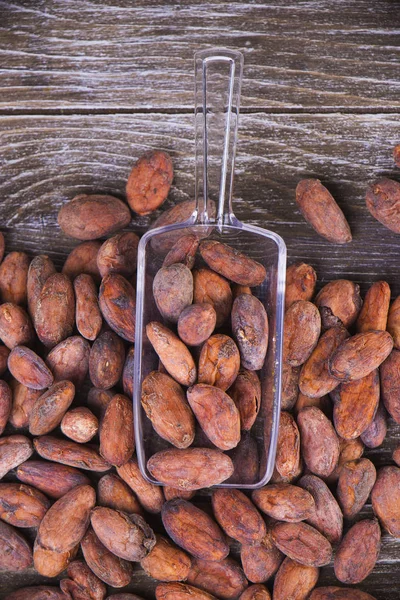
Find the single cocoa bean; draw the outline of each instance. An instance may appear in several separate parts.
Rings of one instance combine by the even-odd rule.
[[[230,315],[232,304],[232,293],[231,288],[227,280],[213,271],[205,268],[201,268],[193,271],[194,294],[194,303],[199,304],[207,303],[212,305],[216,313],[216,327],[223,325]]]
[[[156,543],[152,549],[146,557],[142,559],[140,564],[148,576],[160,581],[170,582],[183,581],[187,579],[191,564],[191,560],[189,556],[163,536],[156,535]]]
[[[34,439],[34,446],[36,451],[42,458],[70,466],[80,468],[86,470],[103,472],[109,470],[111,465],[102,458],[94,448],[68,440],[58,439],[51,436],[42,436]]]
[[[50,506],[49,500],[38,490],[30,486],[17,483],[0,483],[0,519],[16,527],[22,528],[31,527],[38,527],[46,512]]]
[[[135,291],[131,284],[121,275],[117,273],[110,273],[103,278],[100,288],[99,295],[99,304],[102,315],[112,330],[125,340],[132,342],[135,340],[135,318],[136,304]]]
[[[378,521],[375,519],[366,519],[356,523],[345,535],[336,553],[334,561],[334,569],[337,579],[343,583],[356,584],[364,580],[372,571],[377,561],[380,549],[381,537],[381,533]]]
[[[332,556],[332,550],[331,545],[327,539],[314,528],[307,524],[302,522],[296,523],[277,523],[272,530],[272,537],[275,544],[281,551],[292,559],[307,566],[320,567],[329,563]]]
[[[136,495],[140,503],[147,512],[154,513],[160,513],[164,500],[164,496],[162,488],[149,482],[142,476],[136,459],[134,457],[121,467],[117,467],[118,474],[133,491]]]
[[[23,346],[18,346],[11,351],[8,360],[8,369],[15,379],[27,387],[37,390],[41,390],[51,386],[54,378],[50,370],[39,356],[27,347]]]
[[[101,277],[105,277],[108,273],[118,273],[128,279],[132,277],[136,270],[137,257],[137,253],[139,238],[134,232],[124,232],[116,235],[106,240],[102,245],[97,255],[97,266],[100,273]]]
[[[357,334],[343,342],[335,351],[329,360],[329,370],[330,374],[340,381],[350,381],[362,378],[366,376],[379,366],[389,355],[393,348],[393,340],[390,334],[385,331],[368,331],[370,332]]]
[[[78,443],[85,443],[91,440],[98,431],[98,420],[92,412],[86,407],[77,407],[66,412],[61,421],[61,432],[67,437]]]
[[[323,480],[313,475],[305,475],[299,480],[298,485],[309,492],[313,497],[315,506],[306,521],[325,536],[331,544],[335,544],[339,542],[342,536],[343,528],[343,515],[338,503],[326,484]]]
[[[298,425],[300,431],[301,449],[302,456],[307,466],[312,473],[321,477],[328,477],[333,471],[338,464],[340,450],[338,438],[332,424],[327,417],[323,414],[321,410],[315,407],[307,407],[300,412],[297,419]]]
[[[87,241],[80,244],[73,249],[68,256],[63,266],[62,273],[68,277],[73,281],[79,276],[83,274],[91,276],[97,284],[101,278],[97,262],[98,254],[102,243],[98,241]]]
[[[35,329],[40,340],[47,348],[52,348],[71,335],[73,331],[75,323],[75,297],[72,284],[69,278],[65,274],[57,273],[47,278],[41,290],[34,317]]]
[[[179,315],[177,328],[179,336],[184,343],[190,346],[198,346],[207,340],[211,335],[215,329],[217,316],[215,310],[211,304],[205,303],[200,304],[193,304],[185,308]]]
[[[230,246],[214,240],[201,241],[199,248],[201,256],[210,268],[235,283],[242,285],[253,287],[261,284],[264,280],[266,276],[266,271],[263,265]]]
[[[133,426],[133,409],[131,401],[121,394],[116,394],[110,401],[107,406],[100,425],[99,435],[100,441],[100,455],[109,463],[115,466],[120,466],[126,463],[131,457],[135,448],[135,444]]]
[[[165,152],[157,150],[153,150],[146,153],[139,158],[132,169],[129,175],[126,187],[126,194],[128,203],[131,209],[140,215],[145,215],[154,211],[164,202],[168,195],[173,178],[173,167],[171,157]]]
[[[319,575],[319,569],[316,567],[303,565],[286,557],[277,573],[274,581],[273,596],[274,600],[287,600],[292,597],[295,600],[306,600],[310,592],[317,583]]]
[[[252,498],[257,507],[262,511],[271,517],[278,520],[294,523],[307,519],[312,515],[315,507],[314,501],[312,495],[307,491],[292,484],[280,483],[268,485],[264,487],[253,491]]]
[[[89,372],[91,381],[95,387],[107,390],[111,388],[118,383],[122,374],[125,358],[125,350],[123,342],[113,331],[106,331],[97,338],[91,348],[89,359]]]
[[[199,239],[193,234],[189,234],[181,236],[172,247],[166,256],[163,262],[163,267],[167,267],[177,263],[182,263],[191,270],[193,268],[195,261],[195,257],[199,243]]]
[[[26,305],[27,301],[27,279],[30,260],[26,253],[22,252],[10,252],[0,264],[0,298],[2,303],[11,303],[19,305]]]
[[[400,233],[400,183],[394,180],[387,178],[381,178],[368,187],[366,195],[366,204],[370,214],[387,228],[396,233]]]
[[[231,558],[227,558],[217,562],[198,559],[194,559],[187,580],[189,584],[193,584],[223,600],[232,600],[238,597],[247,587],[248,583],[243,572],[238,563]]]
[[[46,461],[34,460],[28,460],[18,466],[16,473],[18,479],[25,483],[33,486],[52,498],[60,498],[75,487],[89,484],[88,477],[75,468],[60,464]]]
[[[315,303],[321,312],[322,327],[326,329],[340,325],[346,328],[350,327],[356,320],[362,306],[362,302],[358,285],[348,280],[340,279],[327,284],[320,290],[315,299]]]
[[[74,399],[75,393],[75,386],[69,381],[61,381],[56,383],[37,399],[30,414],[29,423],[29,432],[33,435],[45,435],[54,429],[60,424],[63,417]]]
[[[80,274],[74,281],[74,289],[76,301],[76,325],[79,332],[84,338],[92,341],[96,339],[100,333],[103,323],[102,315],[98,303],[98,296],[96,284],[91,276],[87,274]]]
[[[187,386],[193,385],[196,381],[197,375],[196,367],[192,356],[187,348],[179,338],[169,329],[160,323],[156,322],[149,322],[146,327],[146,333],[149,340],[166,369],[171,376],[182,385]]]
[[[310,301],[314,294],[317,277],[316,273],[312,266],[305,263],[296,263],[287,267],[286,276],[285,303],[285,311],[296,301],[301,300]]]
[[[86,562],[91,570],[100,580],[113,587],[118,588],[128,585],[131,580],[133,572],[133,567],[132,563],[122,559],[109,552],[105,546],[100,541],[94,532],[92,528],[89,527],[81,542],[81,548]]]
[[[32,455],[33,451],[32,442],[27,437],[20,435],[12,435],[0,438],[0,480],[12,469],[16,467],[28,459]]]

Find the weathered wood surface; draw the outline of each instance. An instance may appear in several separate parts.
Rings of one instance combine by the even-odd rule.
[[[314,2],[242,1],[221,2],[156,0],[94,0],[90,2],[53,0],[0,0],[0,229],[5,233],[8,250],[23,249],[31,255],[48,252],[59,268],[76,242],[62,235],[55,221],[60,204],[81,192],[107,192],[123,197],[127,175],[138,154],[151,147],[165,149],[173,156],[176,174],[168,204],[192,197],[194,188],[193,133],[193,50],[220,45],[241,49],[246,56],[242,103],[244,113],[240,125],[235,195],[237,217],[277,231],[287,242],[289,262],[305,260],[313,264],[319,274],[319,284],[342,276],[359,282],[364,293],[371,282],[387,278],[394,297],[400,294],[399,237],[376,222],[367,212],[364,199],[367,183],[383,174],[400,180],[400,170],[394,166],[391,154],[394,145],[400,142],[399,46],[400,10],[399,0],[318,0]],[[302,218],[293,199],[298,179],[309,176],[320,178],[334,194],[350,222],[355,240],[346,247],[335,246],[321,240]],[[373,573],[359,587],[382,600],[398,600],[400,593],[400,542],[385,534],[379,561]],[[0,574],[0,599],[16,588],[46,581],[31,569],[22,573]],[[400,441],[400,427],[391,422],[383,447],[366,453],[377,465],[390,464],[392,451]],[[129,588],[149,600],[153,600],[155,584],[138,568]],[[332,566],[322,569],[320,585],[335,583]],[[143,232],[150,220],[146,218],[133,218],[132,227]],[[367,505],[362,515],[372,514]]]
[[[367,183],[382,174],[398,177],[400,171],[394,165],[391,154],[393,146],[399,139],[400,114],[379,115],[268,115],[261,113],[241,116],[235,197],[236,212],[239,218],[278,231],[287,241],[289,261],[307,260],[315,266],[319,275],[319,284],[338,277],[348,277],[359,282],[364,292],[372,281],[383,278],[389,280],[394,296],[400,294],[398,236],[385,229],[371,217],[365,207],[364,195]],[[169,203],[193,197],[194,177],[192,115],[168,115],[129,115],[0,117],[0,159],[2,166],[0,185],[2,204],[1,224],[9,249],[23,249],[32,254],[47,251],[60,267],[68,252],[76,243],[62,235],[56,223],[57,211],[63,202],[80,192],[91,191],[107,192],[123,197],[126,179],[133,161],[144,149],[156,147],[170,151],[174,160],[176,175]],[[348,217],[355,239],[347,246],[340,247],[325,242],[305,223],[294,202],[294,191],[298,180],[306,175],[320,177],[332,191]],[[379,563],[373,573],[360,587],[382,600],[394,600],[399,594],[393,583],[400,579],[400,542],[385,534]],[[390,464],[392,451],[400,441],[400,427],[392,423],[383,447],[366,453],[377,465]],[[44,580],[31,569],[23,574],[0,574],[0,589],[7,591]],[[152,600],[155,584],[138,569],[129,588]],[[322,569],[321,582],[328,584],[335,582],[332,566]],[[148,224],[149,218],[133,218],[132,227],[140,231]],[[368,506],[364,514],[372,514]]]
[[[244,108],[297,109],[391,109],[400,107],[398,67],[400,60],[399,40],[400,13],[398,0],[320,0],[312,2],[284,2],[280,0],[246,2],[242,1],[170,0],[157,1],[105,0],[92,2],[56,0],[2,0],[0,26],[0,107],[10,113],[14,110],[75,109],[173,109],[192,106],[192,83],[193,52],[200,47],[220,45],[238,48],[244,52],[246,64],[242,104]]]

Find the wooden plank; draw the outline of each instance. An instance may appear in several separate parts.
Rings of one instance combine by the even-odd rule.
[[[276,230],[287,241],[289,261],[306,260],[314,264],[319,276],[319,284],[338,277],[348,277],[360,283],[363,293],[372,281],[383,278],[389,281],[394,296],[400,294],[398,249],[400,239],[374,220],[365,209],[364,199],[366,183],[383,174],[399,178],[400,171],[393,164],[391,151],[398,138],[400,115],[323,115],[254,114],[242,116],[238,149],[235,205],[240,219]],[[76,243],[61,234],[56,223],[57,211],[61,204],[80,192],[108,192],[123,198],[126,179],[132,164],[139,154],[149,148],[163,148],[173,155],[176,172],[174,184],[168,204],[193,197],[193,134],[191,115],[134,115],[0,117],[0,196],[2,200],[0,228],[5,232],[8,250],[23,249],[32,254],[47,252],[60,267],[66,255]],[[294,190],[299,179],[307,176],[320,177],[334,194],[348,217],[355,239],[349,246],[339,247],[324,241],[303,221],[294,201]],[[379,561],[373,573],[359,587],[382,600],[397,600],[400,566],[400,542],[385,534]],[[381,449],[366,452],[377,466],[390,463],[392,450],[400,442],[400,427],[391,422],[387,437]],[[0,574],[0,599],[8,592],[21,586],[47,581],[30,570],[20,574]],[[137,570],[129,587],[148,600],[153,600],[156,583]],[[321,585],[335,582],[331,565],[321,571]],[[131,226],[141,232],[147,225],[149,219],[134,217]],[[372,514],[368,505],[363,512],[363,517]],[[237,557],[238,549],[236,545],[232,551]]]
[[[400,105],[400,82],[396,74],[400,58],[399,36],[400,12],[390,0],[350,0],[284,3],[279,0],[267,2],[183,0],[177,4],[174,0],[154,1],[105,0],[96,2],[41,0],[34,3],[24,0],[1,0],[0,5],[1,18],[0,29],[0,108],[9,112],[14,110],[77,109],[88,111],[103,109],[191,109],[193,105],[193,52],[201,47],[224,46],[240,49],[246,54],[242,104],[245,109],[266,107],[274,110],[323,109],[398,109]]]

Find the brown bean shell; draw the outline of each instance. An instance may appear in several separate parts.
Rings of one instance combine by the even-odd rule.
[[[81,468],[85,470],[104,472],[110,469],[111,465],[104,460],[93,447],[88,446],[68,440],[60,439],[50,436],[42,436],[34,439],[34,446],[36,451],[41,457],[51,461],[74,467]]]
[[[349,335],[346,329],[340,325],[329,329],[321,336],[316,346],[308,359],[304,364],[301,370],[299,380],[299,387],[302,393],[311,397],[321,397],[331,392],[338,384],[338,380],[329,373],[329,359],[334,352]]]
[[[254,371],[250,371],[246,369],[241,369],[233,384],[227,392],[234,402],[239,411],[242,430],[249,431],[255,422],[261,406],[261,384],[257,375]]]
[[[378,470],[376,481],[371,493],[371,497],[372,507],[375,514],[379,519],[385,529],[395,538],[400,538],[400,468],[393,466],[386,466]]]
[[[383,442],[386,436],[387,430],[387,414],[382,401],[380,401],[379,405],[373,420],[366,430],[361,434],[360,438],[363,443],[369,448],[375,448],[380,446]]]
[[[386,409],[395,422],[400,424],[400,351],[395,349],[394,349],[380,367],[380,376],[382,400]]]
[[[17,429],[22,428],[27,428],[29,424],[29,420],[30,414],[36,401],[42,395],[42,390],[35,390],[28,388],[14,379],[10,383],[12,391],[12,406],[9,421],[11,425]]]
[[[187,399],[192,410],[204,432],[213,444],[222,450],[228,450],[236,447],[240,440],[240,414],[233,400],[220,388],[201,383],[188,389],[187,394]]]
[[[166,369],[171,376],[182,385],[187,386],[193,385],[196,381],[197,373],[196,367],[192,356],[187,348],[179,338],[169,329],[160,323],[156,322],[149,322],[146,327],[146,333],[149,340]]]
[[[68,595],[69,593],[72,597],[72,600],[104,600],[107,593],[106,587],[89,568],[83,560],[75,560],[68,565],[67,572],[69,579],[60,580],[60,588]]]
[[[253,371],[260,370],[263,366],[268,346],[268,339],[269,327],[267,314],[263,304],[255,296],[248,294],[241,294],[233,302],[231,317],[232,329],[233,335],[239,348],[241,359],[241,363],[243,367]]]
[[[380,551],[381,533],[379,524],[376,519],[366,519],[356,523],[346,534],[337,550],[334,562],[334,568],[335,574],[338,580],[344,583],[351,584],[357,584],[364,580],[372,571],[375,566]]]
[[[184,581],[187,577],[191,566],[191,560],[189,556],[165,537],[156,534],[156,543],[152,549],[146,557],[142,559],[140,564],[146,574],[154,579],[161,581],[168,582]]]
[[[101,277],[98,269],[97,260],[98,253],[102,243],[98,241],[87,241],[80,244],[73,249],[68,256],[63,266],[62,273],[67,276],[73,281],[77,277],[83,274],[89,275],[98,283]]]
[[[321,477],[328,477],[337,465],[340,451],[338,438],[332,424],[320,409],[313,407],[306,407],[298,415],[297,420],[300,432],[301,446],[301,454],[307,466],[312,473]]]
[[[164,583],[157,586],[155,592],[157,600],[217,600],[214,596],[196,587],[181,583]]]
[[[141,473],[136,459],[134,458],[122,466],[117,468],[118,474],[133,491],[136,495],[140,503],[147,512],[154,513],[158,513],[160,512],[164,502],[164,497],[162,488],[151,483],[146,480]]]
[[[331,545],[327,539],[313,527],[303,522],[297,523],[277,523],[272,530],[272,537],[276,546],[285,554],[290,558],[307,566],[321,567],[329,563],[332,556],[332,550]]]
[[[121,394],[116,394],[108,404],[100,424],[99,436],[100,442],[100,455],[109,463],[115,466],[120,466],[126,463],[131,457],[135,448],[135,444],[133,426],[133,411],[132,402],[127,398]]]
[[[199,248],[201,256],[210,268],[235,283],[252,287],[259,285],[263,282],[266,276],[266,271],[263,265],[247,256],[233,247],[214,240],[206,240],[201,242]]]
[[[34,317],[35,329],[40,340],[47,348],[52,348],[72,334],[75,323],[75,297],[72,284],[69,278],[65,274],[57,273],[47,278],[41,290]]]
[[[100,333],[103,323],[102,316],[98,302],[98,296],[96,284],[91,276],[87,274],[80,274],[74,281],[74,289],[76,301],[76,325],[79,332],[84,338],[92,341],[96,339]]]
[[[167,502],[163,505],[162,512],[162,518],[163,524],[168,534],[176,544],[181,547],[195,557],[202,558],[206,560],[219,561],[226,557],[229,553],[229,547],[227,544],[223,533],[218,526],[206,513],[189,502],[178,498]]]
[[[275,467],[282,478],[290,479],[298,472],[300,463],[300,434],[296,423],[292,415],[287,412],[282,411],[280,417],[276,456],[275,463]]]
[[[91,348],[89,359],[89,372],[91,381],[95,387],[108,390],[118,383],[122,374],[125,358],[125,350],[123,342],[113,331],[106,331],[97,338]]]
[[[317,308],[310,302],[301,300],[292,304],[285,314],[284,323],[283,356],[283,360],[288,362],[292,366],[296,367],[301,365],[309,358],[317,343],[321,330],[321,318]]]
[[[218,450],[206,448],[189,448],[184,450],[176,449],[169,449],[156,453],[150,458],[147,464],[148,469],[155,479],[166,485],[187,490],[194,490],[212,486],[221,483],[227,479],[232,475],[234,469],[233,464],[230,458]]]
[[[110,586],[118,588],[128,585],[131,580],[133,572],[133,564],[120,558],[109,552],[106,548],[100,541],[92,529],[90,527],[81,541],[81,548],[86,562],[91,570],[103,581]]]
[[[244,572],[248,580],[254,583],[259,583],[266,582],[276,573],[280,566],[284,557],[282,553],[277,549],[272,540],[270,532],[269,531],[259,545],[254,545],[242,544],[240,554],[241,561]]]
[[[41,390],[51,386],[54,378],[51,372],[42,359],[38,355],[28,348],[24,346],[18,346],[11,351],[8,360],[8,369],[15,379],[27,387],[37,390]]]
[[[207,303],[193,304],[187,307],[180,313],[177,326],[179,336],[184,343],[190,346],[198,346],[204,342],[210,337],[214,330],[216,325],[216,312],[212,305]]]
[[[193,277],[190,269],[180,262],[167,267],[163,267],[157,271],[153,281],[153,295],[158,309],[163,318],[173,323],[177,323],[180,315],[184,309],[192,304],[193,298]]]
[[[315,299],[315,303],[319,309],[321,314],[322,325],[324,329],[340,325],[342,325],[347,328],[355,322],[362,306],[362,302],[358,285],[348,280],[338,279],[327,284],[320,290]]]
[[[352,237],[349,225],[342,211],[331,194],[319,179],[303,179],[298,184],[296,188],[296,201],[305,219],[319,235],[333,243],[342,244],[348,243],[352,241]]]
[[[112,330],[125,340],[132,342],[135,340],[135,320],[136,302],[135,291],[131,284],[121,275],[117,273],[110,273],[103,278],[101,284],[99,294],[99,304],[102,315]]]
[[[97,501],[98,505],[107,507],[116,510],[122,511],[128,514],[134,513],[138,514],[142,514],[142,509],[135,495],[124,481],[114,473],[105,474],[98,482],[97,489]]]
[[[192,444],[195,434],[195,420],[192,412],[187,402],[184,392],[179,384],[169,376],[158,371],[154,371],[145,377],[142,383],[142,391],[141,402],[145,412],[159,436],[178,448],[186,448]]]
[[[152,150],[142,155],[137,161],[133,167],[129,175],[126,187],[126,194],[128,203],[131,209],[140,215],[145,215],[154,211],[164,202],[168,195],[173,178],[173,166],[171,158],[167,153],[159,150]]]
[[[315,588],[308,600],[376,600],[376,598],[367,593],[357,589],[353,588],[347,588],[331,586]]]
[[[374,370],[369,374],[361,379],[341,384],[339,391],[339,401],[334,403],[333,415],[333,419],[336,431],[341,438],[348,439],[353,439],[359,437],[367,428],[372,422],[378,407],[380,394],[379,375],[378,370]]]
[[[240,595],[239,600],[272,600],[269,592],[265,586],[261,584],[257,584],[249,587]]]
[[[212,505],[215,518],[221,527],[228,536],[235,539],[243,544],[256,544],[261,543],[267,533],[265,523],[259,512],[248,497],[239,490],[235,489],[223,488],[214,491],[212,497]]]
[[[352,381],[366,376],[379,366],[389,355],[393,348],[393,340],[390,334],[385,331],[368,331],[370,332],[357,334],[343,342],[335,351],[329,360],[329,370],[331,374],[340,381]]]
[[[51,259],[46,255],[41,255],[34,257],[29,266],[27,278],[27,295],[28,311],[34,323],[37,305],[43,285],[50,276],[56,273],[56,269]]]
[[[86,407],[80,406],[66,412],[61,422],[61,432],[67,437],[78,443],[85,443],[91,440],[98,431],[98,420],[94,414]]]
[[[12,392],[8,384],[4,381],[0,379],[0,435],[3,433],[11,413],[12,405]]]
[[[366,204],[370,214],[387,228],[396,233],[400,233],[400,183],[392,179],[384,177],[376,181],[368,187],[366,195]]]
[[[88,477],[75,468],[68,466],[52,462],[37,460],[28,460],[18,466],[16,473],[18,480],[35,487],[51,498],[60,498],[75,487],[89,484]]]
[[[77,196],[62,206],[58,214],[58,222],[63,232],[71,237],[82,240],[93,240],[115,232],[127,226],[132,218],[128,207],[120,200],[112,196],[106,195],[92,195],[82,194]]]
[[[136,562],[142,560],[151,550],[155,546],[156,541],[154,533],[141,516],[136,514],[127,514],[123,512],[104,507],[98,506],[91,511],[91,524],[97,536],[106,548],[115,555],[123,559]]]
[[[233,384],[238,374],[240,366],[240,358],[239,351],[235,343],[230,337],[223,334],[215,334],[208,339],[202,347],[200,354],[198,366],[198,382],[212,386],[215,386],[225,391]]]
[[[71,336],[61,342],[51,350],[47,356],[46,361],[54,376],[55,381],[68,380],[78,387],[82,385],[86,377],[89,366],[90,345],[86,340],[79,336]]]
[[[179,238],[166,255],[162,266],[167,267],[177,263],[182,263],[191,270],[193,268],[195,261],[195,257],[199,243],[199,239],[193,234],[188,234]]]
[[[49,500],[38,490],[30,486],[17,483],[0,483],[0,519],[16,527],[22,528],[31,527],[38,527],[50,505]]]
[[[129,279],[136,272],[137,253],[139,238],[134,232],[125,232],[116,235],[106,240],[102,245],[97,255],[97,266],[100,273],[101,277],[105,277],[108,273],[118,273]]]
[[[366,294],[363,305],[357,319],[357,332],[363,333],[372,330],[386,330],[391,292],[388,283],[384,281],[377,281],[369,288]]]
[[[195,585],[223,600],[232,600],[238,597],[247,587],[248,583],[243,572],[238,563],[231,558],[226,558],[220,562],[197,559],[193,559],[187,582]]]
[[[88,485],[82,485],[72,489],[54,503],[45,515],[40,524],[38,531],[37,540],[44,549],[51,550],[60,553],[66,552],[73,549],[81,540],[85,533],[89,523],[91,510],[94,506],[96,501],[95,493],[92,487]]]
[[[343,515],[338,503],[326,484],[323,480],[313,475],[305,475],[299,480],[298,485],[306,490],[312,495],[315,505],[310,515],[306,521],[326,537],[330,543],[335,544],[339,542],[342,536],[343,526]]]
[[[31,345],[34,339],[34,330],[29,316],[23,308],[10,302],[0,305],[0,340],[10,349],[12,349],[19,345]]]
[[[345,518],[350,519],[354,518],[361,510],[366,502],[375,483],[376,479],[376,469],[372,462],[366,458],[364,458],[354,461],[350,461],[344,464],[339,476],[336,495],[340,504]]]
[[[230,314],[232,305],[232,293],[231,288],[227,280],[220,275],[211,270],[204,268],[200,268],[193,271],[194,293],[194,303],[200,304],[207,303],[212,305],[216,313],[216,328],[220,327],[226,321]]]
[[[292,597],[295,600],[306,600],[310,592],[317,583],[319,575],[319,569],[316,567],[303,565],[287,557],[283,562],[279,570],[276,575],[274,582],[273,595],[274,600],[287,600]]]
[[[33,451],[32,442],[27,437],[20,435],[11,435],[0,438],[0,480],[12,469],[16,467],[28,459],[32,455]]]
[[[37,399],[30,414],[29,423],[29,432],[33,435],[45,435],[54,429],[60,424],[63,417],[74,399],[75,393],[75,386],[69,381],[61,381],[56,383]]]
[[[317,277],[316,273],[312,266],[305,263],[296,263],[287,267],[286,276],[285,303],[285,311],[296,301],[301,300],[310,301],[314,294]]]
[[[32,562],[32,551],[28,543],[22,535],[12,526],[0,520],[0,571],[19,572],[24,570],[31,566]]]
[[[2,303],[8,302],[19,305],[26,305],[27,301],[27,279],[30,260],[27,254],[23,252],[10,252],[0,264],[0,298]]]
[[[284,483],[278,483],[276,484],[270,484],[262,488],[253,491],[252,496],[253,501],[259,509],[271,517],[277,520],[295,523],[307,519],[312,514],[315,505],[312,495],[307,491],[295,485]]]

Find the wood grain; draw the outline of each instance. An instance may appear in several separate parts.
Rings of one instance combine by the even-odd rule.
[[[398,0],[335,0],[319,0],[312,2],[252,1],[162,0],[139,0],[107,0],[92,2],[53,0],[1,0],[0,5],[1,18],[0,31],[0,107],[5,111],[24,110],[31,111],[74,109],[85,110],[170,110],[191,109],[193,104],[193,53],[196,49],[215,46],[226,46],[242,50],[246,56],[242,103],[244,109],[268,107],[277,110],[400,109],[400,81],[396,72],[400,59],[398,36],[400,13]]]
[[[364,194],[367,183],[382,174],[400,179],[400,172],[394,165],[391,154],[394,144],[399,141],[400,115],[349,115],[345,114],[301,115],[255,113],[241,116],[235,194],[236,214],[243,220],[273,229],[283,236],[288,246],[289,261],[306,260],[315,266],[319,276],[318,286],[334,278],[347,277],[359,282],[364,293],[372,281],[383,278],[389,281],[394,296],[400,294],[398,248],[400,238],[374,220],[365,208]],[[194,185],[193,136],[192,115],[133,114],[129,115],[94,115],[0,117],[0,196],[2,200],[1,226],[5,233],[8,250],[23,249],[31,255],[46,252],[61,266],[68,252],[77,242],[64,237],[56,223],[57,212],[61,204],[80,192],[107,192],[123,198],[125,182],[132,164],[140,153],[149,148],[162,148],[173,155],[176,174],[168,205],[192,197]],[[308,176],[321,178],[337,199],[349,220],[355,240],[347,246],[335,246],[323,240],[305,223],[294,201],[294,190],[299,179]],[[382,600],[398,599],[397,583],[400,577],[400,542],[385,534],[378,566],[360,587]],[[6,593],[21,586],[47,581],[31,569],[21,574],[0,574],[0,598],[5,598]],[[392,451],[400,441],[400,427],[391,422],[387,438],[380,449],[365,452],[378,465],[390,464]],[[129,588],[149,600],[153,600],[156,583],[137,569]],[[321,570],[321,585],[335,583],[332,565]],[[134,217],[131,226],[140,233],[148,224],[150,219]],[[372,513],[368,505],[363,512],[364,517]],[[237,556],[239,551],[236,545],[232,552]],[[156,529],[161,525],[156,518],[154,525]]]

